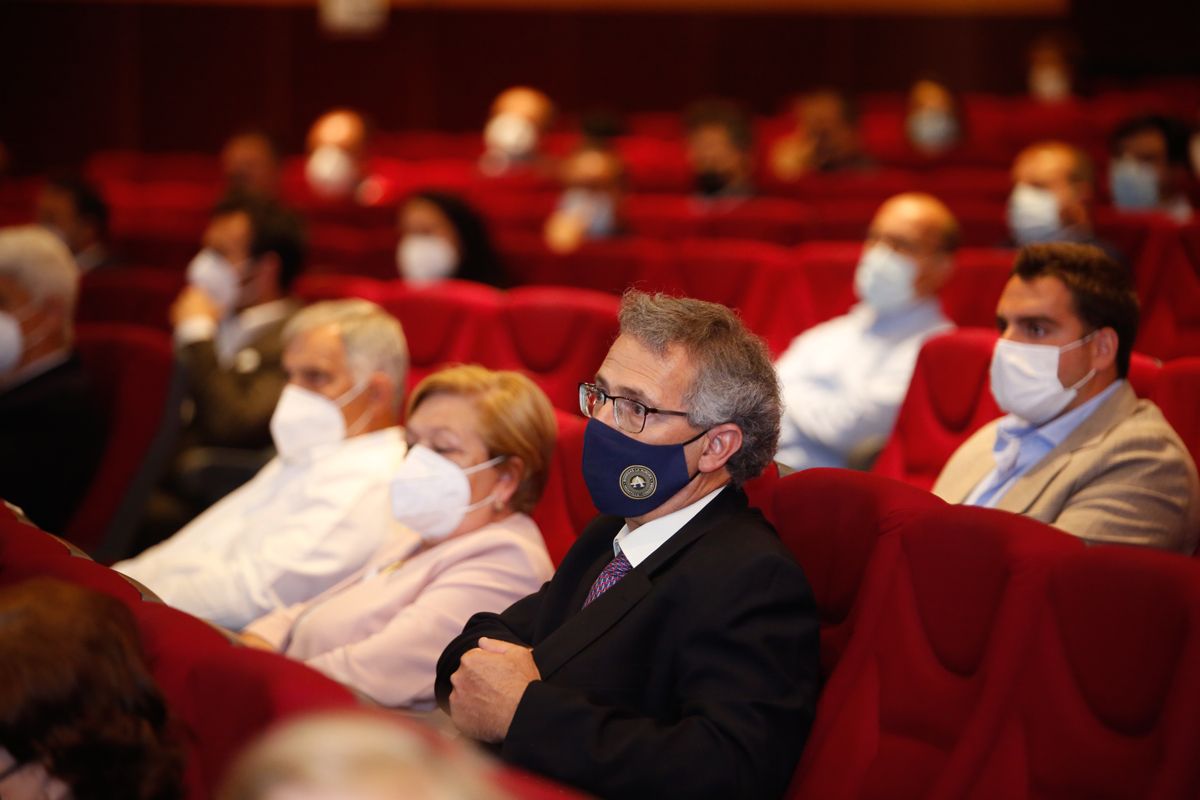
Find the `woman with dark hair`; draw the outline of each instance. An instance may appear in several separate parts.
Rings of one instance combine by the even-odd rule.
[[[0,798],[22,800],[172,800],[182,797],[182,757],[166,736],[167,714],[164,701],[147,668],[131,611],[116,599],[72,584],[40,578],[0,589]]]
[[[461,198],[453,194],[431,190],[421,190],[409,196],[400,206],[398,220],[401,239],[397,249],[397,265],[402,278],[414,284],[427,284],[448,278],[474,281],[502,288],[508,286],[509,282],[501,261],[493,246],[482,217]]]

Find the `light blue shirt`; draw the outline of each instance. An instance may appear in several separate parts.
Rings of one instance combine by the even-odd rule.
[[[1124,384],[1124,380],[1118,380],[1097,395],[1076,408],[1049,421],[1038,427],[1015,415],[1009,414],[999,422],[993,452],[997,464],[968,495],[964,504],[993,508],[1016,482],[1070,435],[1093,411]]]
[[[848,458],[858,447],[882,445],[890,434],[909,385],[920,348],[929,337],[953,328],[936,299],[925,299],[882,316],[862,302],[845,314],[818,325],[799,335],[775,364],[785,402],[777,460],[797,470],[813,467],[846,467]]]

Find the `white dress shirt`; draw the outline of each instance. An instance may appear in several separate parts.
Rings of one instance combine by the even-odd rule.
[[[633,568],[645,561],[656,550],[696,516],[705,507],[726,487],[722,486],[690,504],[664,516],[643,524],[631,531],[627,523],[616,535],[613,543],[614,557],[623,552]]]
[[[796,338],[775,365],[783,389],[784,411],[777,460],[795,469],[847,466],[849,456],[861,446],[881,446],[891,432],[906,393],[921,346],[929,337],[953,328],[936,299],[925,299],[882,317],[862,302],[845,314],[816,326]]]
[[[113,568],[139,581],[172,606],[236,630],[271,611],[312,598],[363,566],[371,555],[404,530],[391,517],[388,483],[403,461],[405,444],[401,429],[394,427],[316,448],[300,461],[272,460],[249,482],[217,503],[169,539]]]

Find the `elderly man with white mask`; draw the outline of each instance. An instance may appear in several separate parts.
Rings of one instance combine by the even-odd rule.
[[[0,229],[0,497],[22,507],[31,520],[50,532],[61,533],[88,487],[102,454],[107,439],[104,421],[83,366],[73,351],[73,314],[80,275],[68,247],[40,225]]]
[[[284,367],[289,378],[270,423],[278,455],[251,480],[166,541],[114,568],[146,584],[169,604],[228,627],[238,628],[272,610],[312,598],[356,570],[390,537],[404,534],[389,514],[388,481],[404,460],[405,442],[397,423],[408,361],[406,345],[399,323],[376,305],[359,299],[319,303],[298,313],[284,329]]]

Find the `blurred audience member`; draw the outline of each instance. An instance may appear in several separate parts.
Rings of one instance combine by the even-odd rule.
[[[796,338],[776,365],[783,391],[784,411],[777,460],[793,468],[866,466],[887,439],[906,393],[921,345],[931,336],[954,327],[942,312],[936,295],[951,273],[959,236],[958,224],[948,209],[934,197],[922,194],[903,194],[887,200],[873,218],[855,275],[855,292],[861,302],[845,315],[817,325]]]
[[[1138,398],[1127,380],[1139,316],[1138,300],[1128,271],[1095,247],[1067,244],[1028,246],[1018,254],[1012,275],[997,305],[998,338],[991,363],[990,390],[1005,416],[982,427],[957,449],[943,468],[932,490],[948,502],[996,508],[1036,518],[1092,543],[1112,543],[1156,547],[1192,555],[1200,535],[1200,482],[1187,448],[1153,402]]]
[[[362,299],[319,303],[296,314],[283,331],[283,362],[289,381],[274,410],[270,428],[278,453],[252,480],[211,507],[174,536],[114,568],[144,583],[168,604],[235,630],[275,609],[308,600],[358,570],[374,552],[398,533],[389,513],[388,480],[401,466],[405,449],[397,414],[407,370],[407,351],[399,323],[380,308]]]
[[[416,725],[406,725],[402,720],[365,712],[341,711],[312,714],[297,718],[270,730],[237,759],[217,796],[218,800],[436,800],[509,800],[512,796],[495,786],[490,767],[479,755],[451,741],[437,740]]]
[[[482,217],[459,196],[435,190],[423,190],[410,195],[401,205],[398,216],[400,239],[396,252],[397,267],[402,278],[411,284],[424,285],[450,278],[473,281],[499,287],[507,286],[509,282],[500,258],[493,245]]]
[[[808,173],[863,169],[871,164],[862,150],[858,128],[858,111],[852,99],[843,93],[833,89],[823,89],[804,95],[796,104],[798,130],[776,143],[771,154],[771,167],[776,176],[783,180],[794,180]]]
[[[906,135],[913,148],[923,155],[938,156],[952,149],[959,144],[963,136],[963,125],[958,103],[953,93],[943,84],[933,79],[921,79],[914,83],[909,92],[906,126]]]
[[[622,227],[620,215],[624,191],[625,174],[624,165],[619,155],[609,147],[586,145],[574,153],[563,162],[560,172],[563,189],[556,210],[547,221],[544,230],[545,241],[551,250],[562,253],[573,251],[586,240],[605,239],[618,234]]]
[[[309,188],[318,200],[330,203],[376,206],[390,201],[392,189],[390,180],[370,157],[370,126],[365,117],[357,111],[343,108],[329,111],[317,119],[310,128],[307,139],[307,160],[305,166],[305,176]]]
[[[362,569],[318,597],[274,612],[246,627],[246,643],[279,650],[387,705],[433,709],[435,666],[442,651],[476,611],[499,612],[541,586],[554,572],[540,531],[530,516],[546,482],[556,431],[554,412],[544,393],[526,377],[516,372],[493,372],[478,366],[458,366],[430,375],[414,391],[406,416],[407,455],[398,473],[391,477],[392,514],[414,535],[388,542]]]
[[[97,188],[75,175],[62,175],[50,178],[39,193],[36,203],[36,221],[59,237],[70,249],[81,272],[86,273],[94,269],[111,266],[113,262],[108,246],[109,222],[109,207]]]
[[[1068,38],[1057,34],[1047,34],[1036,39],[1028,51],[1028,67],[1027,82],[1030,96],[1039,101],[1047,103],[1055,103],[1070,100],[1074,92],[1076,52],[1077,48]]]
[[[272,138],[267,133],[257,130],[248,130],[232,135],[221,151],[221,166],[230,193],[241,193],[268,200],[277,199],[280,191],[281,171],[279,150]]]
[[[542,138],[552,123],[555,113],[554,105],[547,95],[536,89],[524,86],[516,86],[501,92],[494,101],[483,134],[485,150],[480,162],[481,171],[489,175],[499,175],[507,172],[540,166],[543,155],[541,148]]]
[[[1118,261],[1124,260],[1112,247],[1096,238],[1092,221],[1092,211],[1095,200],[1094,172],[1091,160],[1080,150],[1066,143],[1049,141],[1031,145],[1018,154],[1012,172],[1014,187],[1007,205],[1007,219],[1012,240],[1019,246],[1038,243],[1071,242],[1097,245]]]
[[[752,148],[753,140],[750,119],[736,104],[721,100],[708,100],[694,105],[686,112],[685,119],[687,134],[687,156],[693,174],[694,196],[706,200],[739,199],[752,195]]]
[[[1180,223],[1190,220],[1193,212],[1188,197],[1189,177],[1189,132],[1185,124],[1177,120],[1158,115],[1147,115],[1123,121],[1115,130],[1110,138],[1112,161],[1110,167],[1110,188],[1114,204],[1118,209],[1132,211],[1161,211]]]
[[[0,229],[0,496],[23,508],[35,524],[60,535],[88,489],[106,443],[105,423],[87,374],[73,348],[73,316],[80,274],[65,244],[39,225]]]
[[[99,800],[106,797],[127,800],[173,800],[184,797],[181,751],[170,735],[166,704],[147,667],[133,613],[122,603],[110,596],[73,584],[42,578],[0,588],[0,796],[17,800]]]

